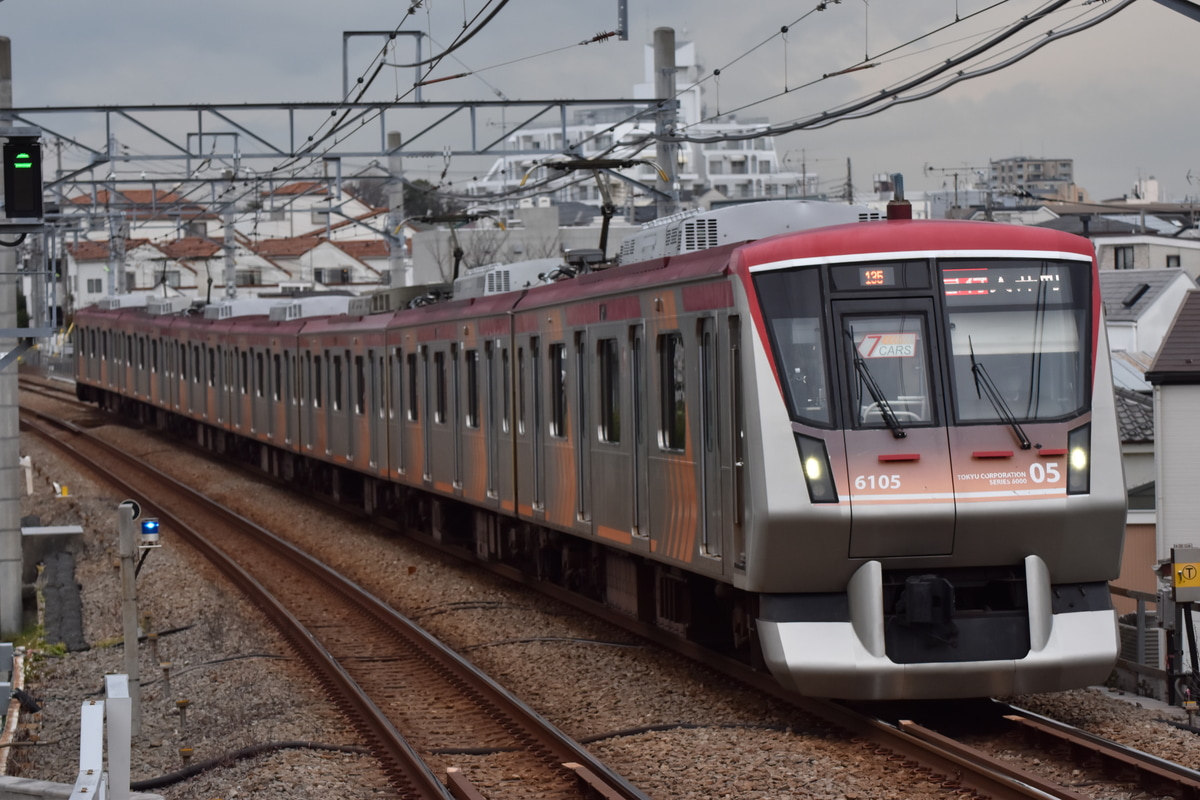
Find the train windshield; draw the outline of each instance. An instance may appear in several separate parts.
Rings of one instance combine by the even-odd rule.
[[[939,264],[946,305],[955,414],[960,422],[1029,421],[1061,419],[1081,412],[1087,400],[1090,318],[1090,262],[1031,260],[942,260]]]
[[[894,314],[896,315],[844,316],[842,320],[847,349],[851,362],[851,395],[856,427],[889,427],[898,435],[907,425],[928,423],[932,420],[924,316],[917,314]]]

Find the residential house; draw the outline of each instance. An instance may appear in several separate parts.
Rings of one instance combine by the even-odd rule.
[[[1196,489],[1198,471],[1196,454],[1200,446],[1200,346],[1200,290],[1190,292],[1180,307],[1147,376],[1154,389],[1154,408],[1157,448],[1156,466],[1157,534],[1157,558],[1168,558],[1172,547],[1185,544],[1195,546],[1200,538],[1197,534],[1200,517],[1200,493]]]
[[[258,207],[239,215],[235,228],[252,241],[293,238],[310,234],[319,234],[344,225],[349,220],[363,219],[387,213],[384,209],[373,209],[345,191],[337,196],[327,180],[297,180],[261,191],[257,203]],[[363,234],[359,232],[355,235],[360,239]]]
[[[379,286],[386,271],[386,263],[380,270],[378,254],[382,253],[386,262],[386,243],[380,242],[377,246],[367,242],[333,242],[312,235],[282,239],[264,239],[247,245],[250,251],[286,276],[281,281],[297,288],[330,288],[347,289]],[[367,262],[373,259],[375,266]]]
[[[1176,269],[1147,269],[1143,270],[1100,270],[1100,283],[1110,350],[1152,355],[1156,353],[1179,306],[1188,292],[1197,287],[1196,281],[1186,272]]]
[[[64,215],[79,216],[84,218],[81,228],[89,239],[98,240],[110,238],[115,230],[126,238],[153,240],[166,240],[183,237],[208,235],[210,224],[219,224],[219,215],[212,213],[199,191],[176,192],[153,189],[136,189],[119,188],[112,190],[94,189],[92,193],[68,197],[60,209]]]

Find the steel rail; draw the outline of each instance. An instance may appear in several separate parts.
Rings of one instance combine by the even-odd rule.
[[[130,467],[121,476],[109,471],[103,478],[148,505],[152,502],[131,476],[150,475],[226,520],[229,525],[251,530],[279,551],[364,608],[364,613],[406,631],[406,636],[430,656],[452,665],[454,670],[468,676],[469,685],[508,718],[516,721],[567,772],[573,774],[580,797],[602,796],[625,800],[649,800],[646,796],[489,677],[404,617],[308,554],[185,485],[72,424],[32,410],[22,409],[22,424],[83,461],[92,461],[85,452],[48,429],[54,424]],[[271,596],[262,584],[182,519],[155,505],[173,529],[181,533],[247,593],[270,609],[270,617],[310,665],[314,665],[334,688],[330,692],[353,718],[363,720],[378,756],[390,774],[400,769],[398,784],[417,786],[418,797],[469,798],[472,791],[458,772],[449,775],[450,789],[444,787],[376,705],[364,697],[352,678],[300,624],[299,620]]]
[[[694,643],[684,641],[657,626],[641,622],[556,586],[535,580],[507,565],[479,561],[451,546],[420,536],[421,543],[524,585],[699,662],[721,673],[784,701],[842,731],[878,755],[906,768],[929,773],[940,778],[942,787],[953,792],[969,791],[999,800],[1020,800],[1054,798],[1080,800],[1084,797],[1062,786],[996,760],[976,749],[956,742],[910,721],[894,725],[839,703],[800,696],[783,688],[768,674],[755,670],[738,660],[715,654]],[[577,771],[581,778],[589,773],[589,767],[582,766]],[[599,797],[621,797],[600,792]],[[464,800],[472,795],[457,795]]]
[[[1009,706],[1013,713],[1003,716],[1006,720],[1025,727],[1030,732],[1045,739],[1067,745],[1074,750],[1095,755],[1111,766],[1116,766],[1132,770],[1142,785],[1166,787],[1172,796],[1192,800],[1200,799],[1200,772],[1158,757],[1018,707]]]

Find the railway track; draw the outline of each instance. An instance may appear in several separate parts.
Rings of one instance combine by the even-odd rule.
[[[1200,771],[1195,770],[1122,745],[1020,708],[998,704],[1006,721],[1018,727],[1029,742],[1040,750],[1058,753],[1076,762],[1098,765],[1103,774],[1127,780],[1146,790],[1162,795],[1193,800],[1200,798]]]
[[[104,473],[132,497],[155,509],[164,523],[210,558],[278,627],[368,742],[402,797],[471,799],[488,796],[477,787],[504,786],[504,797],[644,799],[644,795],[478,670],[381,602],[293,546],[68,423],[22,409],[21,428],[38,433]],[[445,783],[439,779],[432,765],[442,765]]]
[[[1072,788],[1018,767],[1011,762],[988,754],[987,748],[967,745],[913,720],[877,718],[869,708],[857,709],[842,705],[800,698],[784,691],[768,676],[748,670],[745,665],[712,657],[685,644],[673,643],[656,628],[639,625],[619,614],[609,620],[703,661],[709,666],[777,697],[847,733],[850,739],[882,760],[895,764],[897,770],[929,775],[950,795],[1005,798],[1048,797],[1070,798],[1112,796],[1108,794],[1081,793]],[[1157,764],[1139,777],[1110,767],[1087,767],[1085,774],[1097,773],[1096,781],[1127,790],[1130,783],[1150,787],[1162,793],[1154,796],[1196,797],[1193,772],[1157,759]],[[366,639],[357,639],[360,649],[349,661],[378,665],[387,676],[381,688],[369,691],[377,707],[408,703],[393,693],[397,673],[395,665],[374,650],[368,652],[360,644]],[[483,743],[485,737],[475,737],[467,750],[453,743],[429,748],[435,759],[443,765],[456,758],[473,758],[490,748],[489,757],[507,756],[515,745]],[[447,783],[460,785],[455,797],[526,796],[510,793],[514,787],[506,783],[503,794],[471,794],[470,780],[476,776],[469,770],[447,771]],[[572,762],[557,754],[551,759],[558,777],[569,784],[596,772],[588,765],[565,771],[559,765]],[[539,784],[538,796],[584,796],[623,797],[627,795],[589,788],[580,790],[577,795],[546,793]],[[556,599],[584,607],[590,612],[598,611],[594,606],[550,587]],[[1006,715],[1033,721],[1046,719],[1010,707],[1005,710]],[[312,567],[324,582],[329,582],[331,574],[322,565]],[[1169,777],[1157,774],[1156,770],[1179,773],[1179,779],[1171,784]],[[347,616],[367,616],[365,611],[351,609],[342,613]],[[290,596],[286,585],[279,589],[281,600]],[[437,694],[442,690],[421,688],[420,692]],[[85,433],[76,430],[69,437],[72,441]],[[1041,730],[1037,724],[1009,722]],[[52,394],[57,400],[68,400],[62,393]],[[1071,783],[1093,782],[1077,777]],[[270,567],[267,572],[282,572],[282,568]],[[422,681],[428,671],[417,669]],[[1067,726],[1045,725],[1061,731]],[[288,544],[269,549],[292,549]],[[1079,751],[1077,744],[1062,749]],[[459,725],[458,730],[468,730],[471,725]],[[1138,758],[1135,751],[1126,758]],[[482,784],[487,781],[476,779],[472,782]],[[66,438],[60,435],[56,444]],[[1108,743],[1110,750],[1118,746]],[[323,627],[338,627],[340,623]]]

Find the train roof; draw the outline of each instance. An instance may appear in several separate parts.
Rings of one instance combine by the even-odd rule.
[[[847,224],[800,233],[775,236],[745,245],[740,251],[741,263],[748,267],[773,263],[844,256],[881,257],[925,257],[933,251],[1010,253],[1017,251],[1073,254],[1093,258],[1095,249],[1089,240],[1077,235],[1049,229],[989,222],[953,220],[890,220]]]

